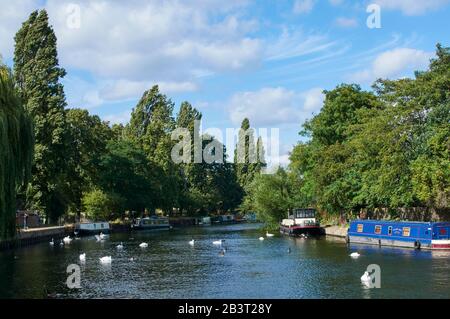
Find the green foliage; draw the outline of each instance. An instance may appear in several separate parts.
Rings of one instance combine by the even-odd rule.
[[[0,64],[0,239],[11,238],[15,236],[16,191],[19,186],[29,178],[33,147],[33,137],[31,120],[25,111],[14,87],[13,81],[9,71],[6,67]]]
[[[33,12],[15,36],[14,69],[15,80],[26,109],[33,119],[34,128],[35,144],[31,183],[27,193],[29,207],[45,213],[50,220],[56,220],[65,210],[69,200],[63,190],[66,170],[66,159],[68,139],[64,109],[66,105],[62,84],[58,81],[65,75],[65,70],[58,66],[56,42],[56,37],[52,28],[48,23],[48,16],[45,10]]]
[[[95,186],[95,182],[99,179],[99,166],[101,158],[106,152],[107,141],[113,138],[113,133],[110,127],[106,123],[102,122],[98,116],[89,115],[89,111],[78,109],[70,109],[66,112],[67,126],[67,130],[69,131],[70,145],[68,160],[67,164],[68,168],[67,179],[67,191],[69,195],[72,208],[78,215],[81,211],[81,201],[82,193],[89,190]]]
[[[123,210],[125,199],[119,195],[114,193],[106,193],[101,190],[95,189],[83,194],[82,201],[83,209],[85,213],[87,218],[96,221],[107,221],[112,220],[122,215],[120,215]]]
[[[399,208],[424,207],[437,211],[449,209],[450,191],[450,49],[438,45],[435,59],[431,60],[429,70],[417,73],[414,79],[378,80],[373,87],[375,92],[364,92],[359,86],[343,84],[330,91],[325,91],[326,97],[322,111],[304,125],[300,135],[309,137],[308,141],[295,146],[290,156],[291,163],[283,184],[278,173],[274,176],[259,178],[253,183],[243,204],[248,209],[261,210],[263,219],[272,222],[282,217],[276,207],[315,207],[332,215],[355,214],[362,209],[371,210],[378,208],[386,210],[394,217]],[[280,189],[291,190],[284,192],[276,192]]]
[[[264,151],[261,139],[259,137],[255,145],[254,134],[254,129],[250,127],[250,122],[246,117],[242,122],[238,137],[238,142],[234,154],[234,161],[237,179],[241,187],[245,190],[252,182],[255,177],[260,174],[263,168],[265,168],[266,164],[264,156]]]
[[[127,210],[142,212],[146,209],[157,208],[157,200],[162,194],[162,190],[158,182],[157,178],[161,173],[158,168],[152,167],[143,151],[132,142],[127,140],[121,140],[108,142],[106,153],[102,155],[99,166],[99,178],[97,183],[104,192],[111,194],[117,194],[124,199],[122,207]]]
[[[289,181],[287,173],[283,168],[279,168],[274,174],[263,174],[257,175],[247,189],[248,194],[243,204],[246,210],[256,212],[259,220],[265,221],[268,225],[276,225],[281,219],[286,217],[288,209],[291,208],[292,190],[292,185]]]

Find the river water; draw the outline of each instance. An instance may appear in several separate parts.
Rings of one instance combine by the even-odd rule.
[[[450,253],[446,252],[389,248],[360,245],[348,245],[341,240],[327,238],[317,239],[296,239],[278,235],[261,241],[257,239],[264,234],[260,224],[238,224],[232,225],[173,229],[169,231],[122,233],[113,234],[106,240],[98,243],[94,237],[85,237],[62,247],[45,243],[11,251],[0,252],[0,298],[42,298],[50,295],[62,298],[315,298],[450,298]],[[378,264],[381,270],[381,288],[368,289],[359,279],[369,264]],[[66,284],[68,264],[80,264],[81,289],[69,289]],[[225,239],[226,252],[224,256],[218,255],[221,249],[211,241]],[[111,265],[102,265],[98,259],[104,256],[112,256]],[[349,258],[349,254],[356,251],[362,255],[356,259]],[[79,262],[80,253],[86,253],[86,263]],[[148,242],[148,248],[139,248],[140,242]],[[115,248],[121,241],[125,247],[121,250]],[[194,247],[188,244],[191,239],[195,240]]]

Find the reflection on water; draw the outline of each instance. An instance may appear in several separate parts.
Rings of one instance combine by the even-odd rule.
[[[324,238],[318,240],[283,237],[266,238],[263,242],[257,239],[265,233],[256,223],[238,225],[203,227],[157,232],[137,232],[129,234],[113,234],[104,242],[97,242],[94,237],[87,237],[62,247],[51,247],[46,243],[17,250],[0,253],[0,298],[43,298],[49,293],[65,298],[294,298],[450,298],[450,252],[415,250],[352,244],[348,247],[342,239]],[[369,289],[361,283],[360,278],[369,264],[378,264],[381,268],[381,289]],[[66,267],[73,262],[81,266],[81,289],[68,289],[65,284],[67,276]],[[221,248],[211,243],[224,238],[225,256],[219,256]],[[100,264],[99,258],[112,255],[112,263],[107,265]],[[362,255],[356,259],[350,258],[349,253],[357,251]],[[78,256],[86,252],[86,261],[81,263]],[[150,245],[146,248],[138,247],[141,242],[146,242]],[[115,248],[121,241],[125,247],[121,250]],[[195,245],[189,245],[190,239],[195,239]]]

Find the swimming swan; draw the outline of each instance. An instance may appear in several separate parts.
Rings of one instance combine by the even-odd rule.
[[[368,285],[372,282],[372,278],[371,277],[367,271],[365,271],[365,272],[361,277],[361,282],[367,285]]]
[[[267,232],[266,232],[266,237],[272,237],[275,235]]]
[[[212,244],[216,245],[220,245],[226,240],[217,240],[212,242],[214,243]]]
[[[118,249],[123,249],[124,247],[122,241],[120,244],[115,247]]]
[[[259,237],[259,240],[262,241],[264,240],[264,237]]]
[[[79,260],[83,262],[86,260],[86,253],[81,254],[79,256]]]
[[[189,245],[193,246],[195,242],[195,241],[193,238],[190,242],[189,240]]]
[[[139,247],[143,248],[147,248],[148,246],[148,244],[144,242],[140,244]]]
[[[107,256],[99,258],[100,262],[100,263],[105,264],[110,264],[112,260],[111,256]]]
[[[349,255],[349,256],[353,258],[357,258],[361,255],[357,252],[354,252]]]
[[[73,239],[71,238],[69,237],[71,236],[66,236],[68,237],[64,237],[63,240],[65,244],[70,244]]]

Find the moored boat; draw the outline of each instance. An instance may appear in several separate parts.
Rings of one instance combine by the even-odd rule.
[[[450,222],[423,222],[401,221],[369,220],[355,220],[351,222],[348,230],[347,241],[351,243],[357,243],[372,244],[386,246],[404,247],[420,249],[450,249]]]
[[[282,220],[280,227],[280,233],[292,236],[296,236],[307,235],[318,236],[323,234],[323,229],[317,221],[316,218],[316,210],[308,208],[297,208],[292,210],[292,214],[288,212],[288,218]]]
[[[138,218],[131,226],[131,228],[137,230],[167,230],[171,228],[170,224],[169,223],[169,219],[166,217],[154,216],[150,216],[152,217]]]
[[[103,234],[109,233],[110,229],[110,226],[108,222],[84,222],[80,223],[76,223],[74,233],[77,235],[83,235],[94,234],[105,233]]]

